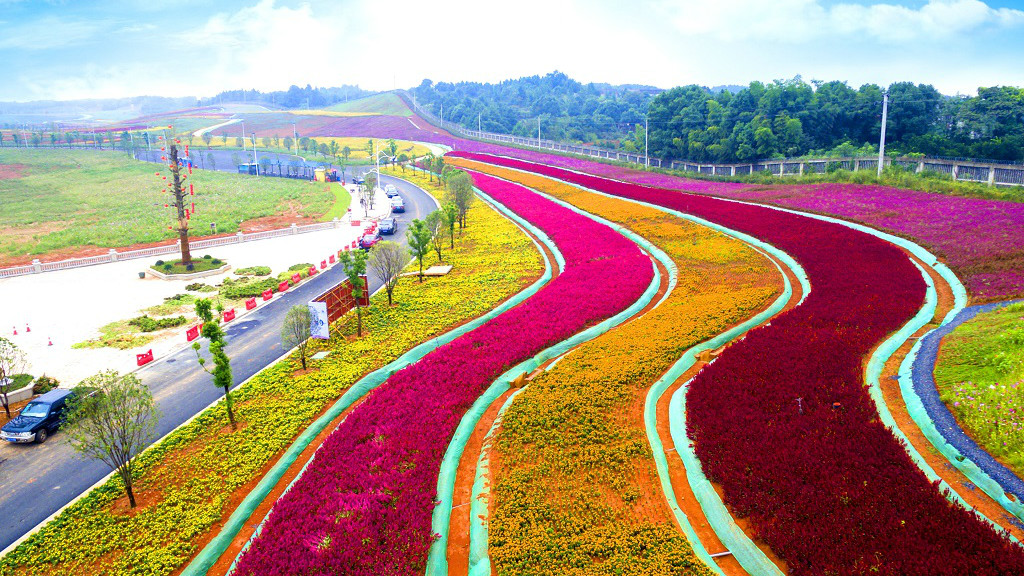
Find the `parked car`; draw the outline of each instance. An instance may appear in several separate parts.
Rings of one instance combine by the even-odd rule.
[[[57,431],[64,422],[67,403],[74,399],[75,391],[64,389],[55,389],[41,395],[30,402],[10,421],[0,429],[0,438],[6,441],[14,443],[28,443],[32,442],[43,443],[49,435]]]
[[[399,195],[397,188],[391,184],[387,184],[384,188],[385,193],[390,199]]]
[[[359,241],[359,247],[365,250],[368,250],[379,241],[380,238],[378,233],[376,232],[367,233],[362,236]]]
[[[394,235],[397,231],[397,220],[394,218],[385,218],[379,221],[378,230],[381,235]]]
[[[394,196],[396,197],[391,198],[391,202],[392,212],[399,213],[405,213],[405,208],[403,199],[399,196]]]
[[[355,174],[353,178],[353,183],[359,185],[365,184],[365,180],[363,176],[359,174]]]

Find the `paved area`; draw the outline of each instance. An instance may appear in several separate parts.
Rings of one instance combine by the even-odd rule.
[[[44,444],[0,445],[0,510],[4,510],[4,520],[0,525],[0,550],[7,547],[109,473],[109,468],[97,461],[83,460],[67,445],[65,436],[59,430]],[[335,267],[301,284],[244,317],[226,325],[227,342],[236,386],[284,354],[280,341],[280,325],[287,310],[293,305],[307,302],[344,279],[341,267]],[[157,427],[157,435],[163,436],[222,396],[222,391],[213,386],[211,377],[198,367],[194,353],[189,347],[180,349],[139,370],[140,379],[153,391],[162,415]],[[24,306],[2,307],[4,317],[32,304],[62,306],[75,318],[93,314],[92,304],[74,297],[77,291],[104,292],[80,280],[69,280],[63,283],[66,292],[47,292],[49,297],[70,302],[47,302],[41,297]],[[415,218],[421,218],[436,208],[433,199],[418,187],[384,176],[382,183],[395,183],[405,201],[407,213],[400,215],[398,233],[392,238],[404,244],[406,226]],[[291,263],[301,261],[308,255],[318,254],[317,263],[340,237],[327,236],[320,244],[309,240],[314,234],[295,236],[297,244],[289,244],[291,250],[305,250],[304,244],[312,245],[303,253],[281,249],[281,261]],[[38,312],[40,325],[31,333],[43,335],[46,327],[57,331],[70,322],[64,317],[47,320],[46,313]],[[138,261],[123,270],[125,277],[110,284],[148,286],[150,282],[137,280]],[[110,273],[87,280],[102,285],[118,274]],[[119,263],[86,268],[81,270],[120,270]],[[269,258],[271,248],[265,248],[252,257]],[[36,298],[30,291],[19,287],[21,297]],[[103,297],[110,307],[121,306],[113,298]],[[40,280],[56,272],[25,277]],[[370,289],[375,290],[380,285],[371,278]],[[3,291],[11,281],[6,279],[0,286]],[[95,317],[98,321],[109,316],[108,312]],[[0,292],[0,301],[6,301],[8,296]],[[130,352],[132,368],[134,364],[134,352]]]
[[[217,284],[234,272],[190,280],[163,280],[152,277],[138,279],[138,272],[145,270],[157,258],[126,261],[18,277],[0,280],[0,302],[18,302],[19,306],[5,306],[0,309],[0,332],[28,354],[31,365],[29,372],[35,375],[46,374],[69,386],[101,370],[111,368],[126,372],[135,368],[135,354],[153,349],[155,356],[162,356],[184,343],[184,327],[167,333],[158,341],[131,350],[101,349],[72,349],[72,345],[99,336],[99,328],[111,322],[139,316],[142,309],[163,303],[164,298],[186,292],[185,286],[194,282]],[[258,265],[270,266],[274,275],[297,263],[319,263],[331,254],[360,236],[362,229],[343,222],[340,228],[193,251],[193,257],[209,254],[226,261],[235,269]],[[382,192],[376,202],[372,217],[386,215],[389,204]],[[165,259],[176,257],[172,254],[159,257]]]

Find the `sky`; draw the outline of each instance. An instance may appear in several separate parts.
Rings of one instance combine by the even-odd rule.
[[[0,101],[59,100],[147,95],[206,97],[229,89],[285,90],[291,85],[337,86],[352,83],[371,90],[413,87],[423,80],[492,82],[558,70],[582,82],[647,84],[663,88],[689,84],[712,86],[794,78],[847,81],[851,86],[909,81],[933,85],[945,94],[974,94],[979,86],[1024,86],[1024,0],[520,0],[502,3],[477,0],[217,0],[121,0],[0,0]]]

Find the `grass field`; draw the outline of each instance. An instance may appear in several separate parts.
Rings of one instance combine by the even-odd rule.
[[[325,109],[330,112],[337,112],[356,115],[378,114],[400,116],[411,116],[412,112],[396,94],[384,93],[348,102],[336,104]]]
[[[1024,472],[1024,303],[1017,303],[1003,308],[980,314],[957,328],[943,339],[938,360],[934,373],[935,381],[944,401],[974,439],[989,452],[1001,458],[1019,474]]]
[[[175,237],[169,228],[173,210],[163,207],[170,199],[163,180],[155,174],[161,165],[135,161],[123,153],[61,150],[24,150],[0,149],[0,200],[4,208],[0,213],[0,266],[22,262],[48,253],[67,254],[83,247],[119,248],[136,244],[164,241]],[[257,218],[281,215],[320,220],[340,199],[328,184],[197,170],[188,181],[195,186],[196,213],[190,223],[196,236],[209,232],[211,223],[216,222],[218,233],[237,232],[240,223]]]

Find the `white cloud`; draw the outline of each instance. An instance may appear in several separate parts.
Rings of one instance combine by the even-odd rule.
[[[6,26],[0,30],[0,50],[13,49],[32,51],[49,50],[55,48],[79,44],[95,39],[112,24],[108,21],[70,21],[52,17],[48,17],[22,24]]]
[[[865,36],[885,42],[910,42],[949,39],[977,29],[989,27],[1015,27],[1024,25],[1024,11],[1006,8],[995,9],[980,0],[929,0],[918,9],[889,3],[823,5],[820,0],[777,0],[773,2],[758,0],[720,0],[710,3],[699,0],[664,0],[657,6],[683,33],[711,37],[727,41],[750,40],[765,40],[789,43],[798,43],[841,35],[847,37]]]

